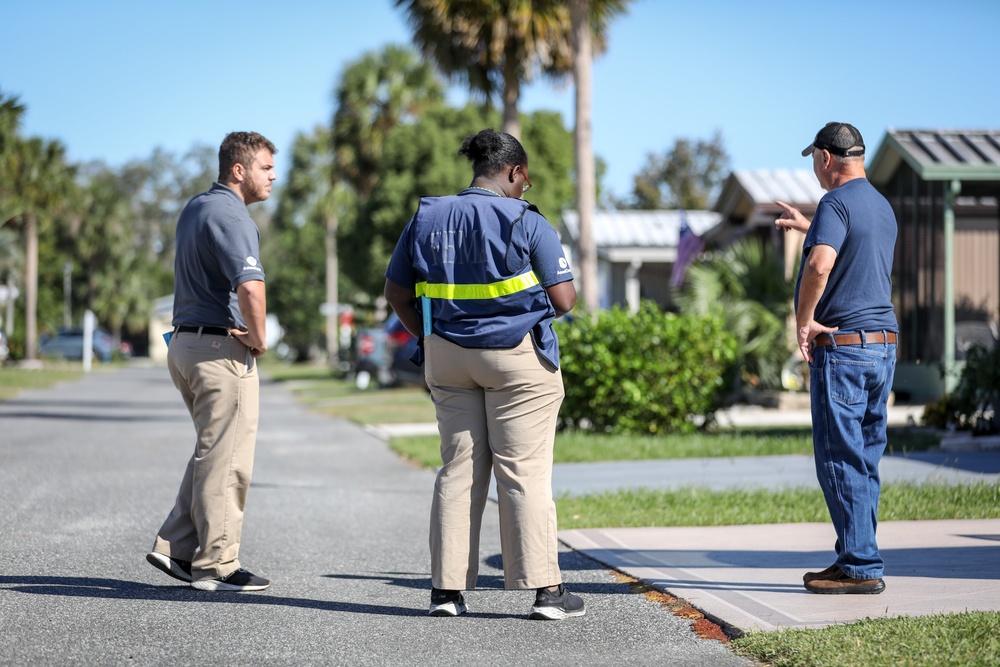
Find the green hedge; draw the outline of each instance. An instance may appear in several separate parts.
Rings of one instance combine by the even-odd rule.
[[[684,316],[661,312],[652,302],[644,302],[639,312],[633,315],[618,308],[600,312],[595,321],[584,315],[569,321],[557,321],[556,328],[560,339],[561,363],[566,393],[560,416],[562,425],[592,429],[599,432],[650,434],[665,432],[690,432],[697,428],[690,416],[710,416],[718,407],[734,376],[737,348],[736,338],[724,329],[722,319],[714,316]]]

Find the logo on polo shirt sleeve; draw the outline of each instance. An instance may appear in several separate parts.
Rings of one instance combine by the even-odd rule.
[[[245,271],[263,271],[258,265],[258,260],[252,256],[248,256],[245,260],[245,264],[242,270]]]

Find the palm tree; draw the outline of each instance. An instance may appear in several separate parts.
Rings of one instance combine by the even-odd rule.
[[[594,210],[596,206],[596,181],[591,129],[591,78],[592,62],[596,42],[598,54],[606,50],[608,29],[611,19],[626,11],[626,7],[631,0],[570,0],[569,5],[573,51],[573,77],[575,85],[575,128],[577,191],[577,210],[579,218],[579,235],[578,246],[583,302],[584,310],[595,314],[599,305],[597,289],[597,253],[592,231]]]
[[[747,238],[705,260],[688,267],[685,285],[676,300],[683,313],[704,315],[718,313],[724,317],[727,329],[735,334],[740,342],[740,363],[743,380],[750,384],[772,389],[781,388],[781,369],[789,354],[786,323],[791,311],[792,283],[784,277],[782,264],[768,246],[758,239]]]
[[[49,221],[68,207],[78,189],[74,181],[74,169],[66,163],[64,146],[57,141],[49,141],[38,138],[15,139],[8,154],[9,160],[10,191],[17,193],[16,206],[12,210],[14,217],[20,219],[25,245],[25,353],[26,359],[35,359],[37,355],[38,236],[39,222]]]
[[[396,6],[404,9],[418,45],[448,75],[466,82],[472,91],[483,94],[488,102],[499,94],[503,102],[503,130],[516,137],[520,136],[519,104],[521,83],[532,80],[537,72],[558,80],[572,72],[576,86],[576,130],[577,209],[579,214],[581,273],[584,308],[592,313],[598,308],[596,254],[592,232],[592,221],[596,198],[596,181],[590,127],[590,74],[592,57],[606,50],[610,20],[623,12],[631,0],[571,0],[569,4],[556,0],[396,0]]]
[[[519,105],[522,82],[529,81],[539,72],[562,78],[572,68],[568,11],[563,3],[550,0],[395,0],[396,7],[403,9],[414,34],[414,41],[445,74],[468,85],[470,90],[485,97],[487,104],[499,96],[502,101],[504,131],[516,137],[520,136]]]
[[[16,282],[14,276],[23,266],[23,254],[18,248],[18,236],[13,230],[3,226],[17,215],[20,210],[16,191],[10,187],[14,180],[13,147],[25,108],[18,101],[18,97],[6,96],[0,90],[0,274],[6,282],[7,293],[6,312],[0,315],[1,328],[6,327],[6,333],[11,335],[13,327],[14,300],[11,296],[14,292]]]
[[[596,205],[596,180],[591,127],[591,81],[592,59],[591,31],[589,26],[590,0],[570,0],[570,9],[572,40],[574,52],[573,71],[575,86],[575,116],[574,131],[576,182],[576,203],[579,225],[578,251],[579,255],[583,305],[586,312],[596,314],[599,304],[597,289],[597,256],[596,245],[593,235],[593,218]]]
[[[351,186],[363,200],[369,197],[377,184],[377,174],[386,139],[391,130],[406,119],[414,117],[426,108],[443,100],[443,87],[433,68],[406,47],[390,46],[379,52],[368,52],[346,68],[335,91],[336,109],[332,124],[332,146],[334,153],[333,179]]]
[[[13,184],[15,166],[13,159],[14,147],[18,137],[18,132],[25,109],[14,96],[6,96],[0,90],[0,227],[18,215],[21,207],[17,200],[17,191],[9,186]]]

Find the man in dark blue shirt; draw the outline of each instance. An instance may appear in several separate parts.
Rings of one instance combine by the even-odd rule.
[[[797,209],[777,201],[783,211],[775,226],[807,233],[795,293],[798,347],[809,366],[814,450],[817,474],[836,531],[836,562],[824,571],[806,573],[802,579],[810,592],[829,594],[876,594],[884,591],[883,562],[876,541],[877,516],[880,493],[879,463],[886,444],[886,412],[895,369],[898,326],[891,299],[891,273],[897,228],[893,209],[866,179],[864,164],[865,145],[859,131],[847,123],[827,123],[801,155],[812,157],[814,172],[826,192],[811,223]]]

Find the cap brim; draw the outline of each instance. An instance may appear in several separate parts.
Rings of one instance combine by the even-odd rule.
[[[815,145],[811,144],[805,148],[801,153],[802,156],[808,156],[813,153],[815,149]]]

